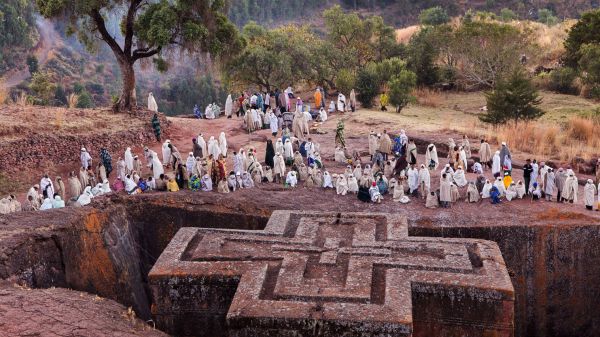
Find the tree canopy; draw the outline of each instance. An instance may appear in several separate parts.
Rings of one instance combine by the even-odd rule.
[[[450,22],[450,18],[448,14],[445,9],[440,6],[436,6],[428,9],[423,10],[419,16],[419,20],[422,25],[430,25],[434,26],[444,24]]]
[[[115,0],[92,1],[86,0],[35,0],[40,12],[46,17],[64,17],[70,21],[70,33],[75,33],[84,44],[91,48],[99,41],[106,43],[114,54],[120,66],[123,78],[123,91],[116,107],[120,110],[128,110],[136,105],[135,88],[135,75],[133,66],[139,59],[154,58],[156,64],[164,70],[166,66],[163,57],[170,51],[175,50],[191,52],[207,51],[214,55],[230,55],[242,47],[234,25],[230,23],[223,12],[224,8],[224,1],[164,0],[150,3],[142,0],[131,0],[127,1]],[[121,15],[121,36],[115,36],[109,32],[106,22],[108,15]]]
[[[506,123],[510,121],[514,122],[535,120],[546,113],[538,107],[542,101],[537,91],[528,77],[521,71],[514,71],[508,78],[499,80],[494,90],[490,91],[485,94],[487,103],[487,112],[479,117],[482,122],[497,125]]]
[[[595,10],[593,11],[589,11],[583,14],[580,19],[570,30],[567,38],[564,43],[566,51],[564,59],[565,65],[576,68],[582,55],[580,51],[582,45],[592,43],[596,44],[600,43],[600,10]]]

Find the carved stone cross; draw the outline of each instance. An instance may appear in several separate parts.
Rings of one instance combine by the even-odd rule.
[[[513,336],[514,291],[498,247],[495,243],[481,240],[409,237],[406,219],[396,215],[361,213],[318,213],[278,211],[273,214],[264,230],[258,231],[182,228],[150,271],[149,280],[154,299],[153,311],[159,327],[174,335],[189,336],[433,336],[449,335],[472,336]]]

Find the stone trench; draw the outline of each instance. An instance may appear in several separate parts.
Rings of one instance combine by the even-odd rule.
[[[144,320],[152,320],[157,303],[153,303],[148,274],[160,256],[180,229],[186,227],[263,231],[273,211],[279,208],[278,203],[246,201],[220,195],[216,197],[200,197],[186,191],[176,194],[154,194],[130,197],[114,195],[85,208],[69,208],[42,213],[22,213],[0,218],[0,279],[32,288],[66,288],[98,295],[134,309],[135,313]],[[535,224],[523,223],[479,225],[475,216],[455,225],[449,225],[446,220],[423,217],[408,217],[408,235],[421,237],[462,238],[488,240],[497,243],[514,287],[514,336],[522,337],[597,336],[600,328],[600,251],[598,243],[600,239],[600,226],[597,222],[579,223],[551,217]],[[172,326],[157,324],[167,333],[184,336],[227,336],[221,315],[203,332],[181,332]],[[430,336],[473,336],[455,331],[447,332],[443,330],[429,331]],[[421,315],[435,314],[417,306],[413,309]],[[427,334],[420,333],[415,326],[414,336]],[[233,294],[221,300],[230,302]],[[231,292],[238,286],[234,281]]]

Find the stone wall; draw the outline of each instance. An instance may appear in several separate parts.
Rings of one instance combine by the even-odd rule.
[[[0,171],[9,173],[18,171],[24,168],[43,169],[51,168],[55,165],[71,164],[79,157],[81,146],[86,147],[92,156],[94,164],[98,162],[100,148],[106,148],[113,157],[113,165],[115,165],[119,155],[129,146],[157,142],[150,122],[152,117],[150,112],[141,111],[134,115],[123,114],[123,118],[132,120],[132,129],[117,131],[113,131],[108,128],[104,131],[102,127],[92,133],[55,135],[45,134],[29,134],[0,143]],[[169,123],[165,116],[161,114],[161,128],[163,139],[168,133]]]

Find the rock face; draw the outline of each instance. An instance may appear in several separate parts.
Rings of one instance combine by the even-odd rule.
[[[82,336],[97,337],[108,336],[131,337],[137,336],[154,337],[167,337],[167,335],[147,325],[124,307],[116,302],[85,293],[58,288],[46,289],[27,289],[0,282],[0,330],[2,336]]]
[[[132,307],[138,316],[146,320],[151,319],[152,293],[148,285],[148,273],[176,233],[184,227],[263,231],[273,211],[287,207],[308,210],[351,212],[364,207],[362,203],[348,199],[345,203],[329,203],[309,192],[296,191],[292,205],[287,191],[269,191],[269,199],[251,189],[228,194],[180,192],[131,196],[113,196],[95,199],[91,207],[51,210],[38,213],[23,213],[0,217],[0,278],[32,288],[62,287],[92,293]],[[511,213],[491,219],[485,211],[459,215],[416,208],[394,206],[385,212],[408,217],[408,239],[430,237],[458,238],[469,253],[468,239],[490,240],[497,243],[514,287],[514,336],[557,337],[561,336],[596,337],[600,329],[600,317],[597,313],[600,307],[600,251],[597,246],[600,239],[600,225],[597,219],[579,214],[558,212],[522,214]],[[414,332],[419,331],[420,317],[427,317],[421,309],[431,310],[428,300],[439,303],[443,300],[412,290]],[[232,299],[239,286],[234,278],[229,285]],[[223,321],[213,320],[209,324],[217,325]],[[438,332],[428,332],[428,336],[438,336]],[[48,311],[56,310],[54,306],[48,306]]]
[[[153,313],[159,328],[178,336],[269,336],[274,334],[296,336],[430,336],[449,335],[472,336],[513,336],[514,291],[500,251],[494,242],[479,240],[461,240],[408,237],[408,228],[405,217],[381,214],[292,212],[276,210],[263,231],[240,231],[182,228],[148,274],[153,297]]]

